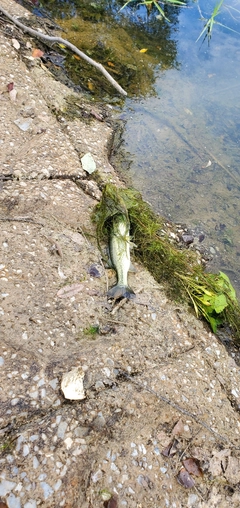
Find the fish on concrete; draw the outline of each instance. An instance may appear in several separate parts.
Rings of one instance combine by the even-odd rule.
[[[113,217],[110,232],[109,250],[111,262],[117,274],[117,284],[107,292],[108,296],[116,300],[120,298],[126,298],[131,299],[135,297],[135,292],[128,286],[128,272],[131,266],[130,255],[130,245],[129,222],[127,218],[124,214],[117,214]]]

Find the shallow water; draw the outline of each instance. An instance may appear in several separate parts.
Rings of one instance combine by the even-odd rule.
[[[240,115],[240,36],[219,26],[214,26],[212,38],[208,46],[208,40],[195,42],[203,26],[200,22],[196,5],[190,4],[190,9],[183,9],[179,15],[179,24],[173,38],[177,41],[177,57],[180,64],[179,69],[158,70],[155,85],[157,96],[137,100],[127,99],[121,117],[125,123],[125,127],[121,149],[121,157],[125,155],[129,163],[124,165],[128,167],[127,176],[157,211],[175,222],[185,223],[205,235],[204,243],[210,248],[213,255],[211,270],[221,269],[228,273],[235,286],[240,291],[240,225],[239,221],[240,203],[240,162],[239,139]],[[240,31],[240,22],[233,21],[228,11],[223,11],[224,15],[219,17],[219,21]],[[208,2],[213,6],[215,2]]]

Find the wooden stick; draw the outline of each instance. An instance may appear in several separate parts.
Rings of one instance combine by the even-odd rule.
[[[14,17],[10,15],[7,11],[0,6],[0,12],[2,12],[4,16],[11,20],[13,23],[24,31],[35,37],[42,39],[43,41],[47,41],[51,43],[58,43],[64,45],[79,56],[90,64],[97,68],[106,78],[122,95],[127,96],[127,93],[114,79],[102,65],[89,57],[75,46],[68,41],[60,37],[49,36],[31,28],[23,24]]]

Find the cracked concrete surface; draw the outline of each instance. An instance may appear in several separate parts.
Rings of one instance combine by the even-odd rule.
[[[0,186],[1,251],[0,266],[1,300],[0,387],[0,500],[10,508],[63,507],[84,508],[110,506],[110,501],[104,501],[104,491],[111,495],[117,507],[234,508],[240,507],[240,426],[239,415],[240,393],[240,370],[235,357],[229,355],[223,346],[207,328],[185,309],[169,301],[163,290],[142,266],[138,265],[136,275],[130,274],[130,284],[138,294],[136,302],[130,301],[112,314],[112,305],[106,298],[106,280],[112,285],[114,275],[103,267],[90,216],[100,192],[95,182],[88,179],[81,166],[80,157],[90,150],[102,177],[121,184],[107,160],[107,147],[112,128],[105,123],[94,120],[87,123],[80,119],[69,121],[63,115],[67,97],[73,92],[53,79],[38,61],[27,69],[26,62],[13,47],[10,27],[1,24],[0,41],[1,116],[0,135]],[[84,380],[86,399],[79,401],[65,400],[60,388],[62,375],[76,366],[81,366],[85,373]],[[194,477],[195,488],[186,488],[177,481],[185,457],[199,461],[203,476]],[[5,0],[0,3],[13,14],[28,15],[18,4]],[[16,100],[11,100],[6,87],[12,81],[17,92]],[[89,269],[92,265],[101,267],[100,277],[93,277]],[[26,132],[20,129],[15,120],[29,123]],[[161,452],[174,441],[174,448],[167,455]],[[77,94],[75,99],[90,108],[85,98]],[[95,325],[99,333],[90,333]],[[69,295],[63,289],[70,288]]]

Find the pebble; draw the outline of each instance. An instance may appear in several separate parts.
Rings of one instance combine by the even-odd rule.
[[[37,504],[35,500],[30,499],[25,505],[24,503],[24,508],[36,508],[37,506]]]
[[[33,459],[33,468],[36,469],[39,467],[39,462],[36,456],[34,456]]]
[[[8,504],[8,508],[21,508],[21,504],[20,499],[19,497],[15,497],[15,495],[11,493],[8,498],[7,502]]]
[[[59,379],[55,378],[49,381],[49,385],[51,386],[53,390],[55,390],[58,384],[58,380]]]
[[[64,421],[61,421],[58,427],[57,436],[58,438],[63,439],[68,426],[68,423]]]
[[[2,480],[4,481],[0,482],[0,496],[4,496],[9,493],[10,493],[12,489],[17,485],[15,484],[17,483],[6,480]]]
[[[91,476],[91,481],[92,479],[93,483],[97,483],[98,481],[102,479],[103,474],[101,470],[97,470],[95,474],[94,472]]]
[[[45,500],[49,498],[48,497],[52,495],[54,491],[53,490],[48,483],[44,482],[40,482],[40,485],[43,490],[44,498]]]
[[[187,245],[189,245],[194,242],[194,237],[192,235],[184,234],[183,233],[182,238],[183,242]]]

